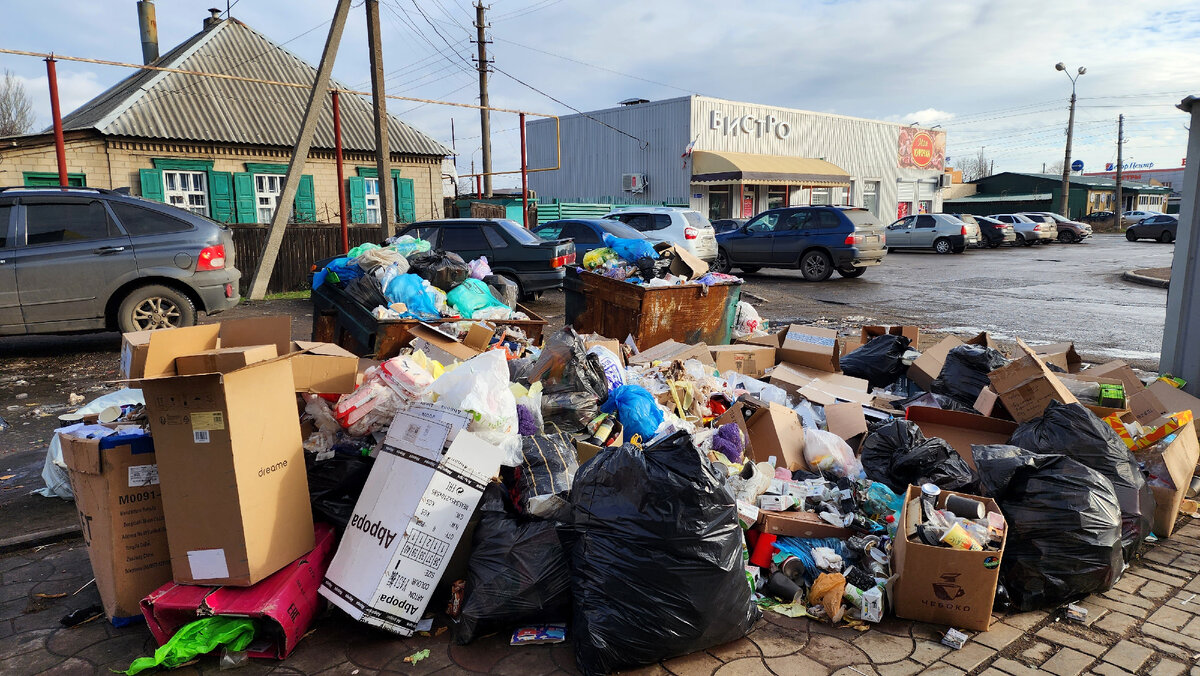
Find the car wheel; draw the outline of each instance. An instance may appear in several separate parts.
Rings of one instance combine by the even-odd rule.
[[[997,240],[987,241],[986,247],[995,249],[1000,247],[1003,241]]]
[[[847,268],[840,268],[837,270],[839,275],[844,278],[856,278],[861,276],[865,273],[866,267],[856,267],[852,266]]]
[[[731,269],[727,252],[723,249],[718,249],[716,259],[712,267],[712,270],[717,273],[728,274]]]
[[[196,311],[192,300],[184,293],[163,285],[148,285],[134,289],[119,305],[117,320],[118,328],[123,332],[168,328],[176,328],[192,326],[196,323]]]
[[[1075,233],[1071,231],[1064,231],[1059,233],[1058,237],[1058,241],[1064,243],[1075,243],[1078,239]]]
[[[762,268],[759,266],[741,266],[740,269],[743,273],[748,274],[753,274],[759,271]]]
[[[1164,230],[1159,237],[1157,241],[1164,243],[1171,243],[1174,238],[1172,234],[1168,231]]]
[[[799,267],[804,277],[807,281],[816,282],[823,281],[829,278],[833,271],[832,265],[829,256],[820,251],[810,251],[802,256]]]
[[[1128,229],[1125,234],[1127,240],[1131,242],[1136,241],[1137,237],[1134,231]]]
[[[1031,241],[1027,238],[1023,236],[1019,236],[1019,241],[1021,245],[1028,247],[1032,246],[1034,242]]]
[[[952,246],[949,240],[943,238],[939,238],[934,242],[933,247],[936,252],[940,254],[949,254],[952,250]]]

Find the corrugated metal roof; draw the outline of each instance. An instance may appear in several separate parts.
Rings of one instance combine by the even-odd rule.
[[[1012,202],[1045,201],[1051,200],[1053,196],[1052,193],[1001,194],[976,193],[972,195],[943,200],[944,203],[971,202]]]
[[[63,118],[64,130],[95,129],[106,135],[282,146],[294,146],[310,90],[142,69]],[[154,64],[174,68],[309,85],[315,80],[315,68],[236,19],[227,19],[179,44]],[[373,152],[375,143],[371,102],[355,95],[343,95],[341,103],[343,149]],[[389,114],[389,142],[392,152],[420,155],[447,156],[452,150]],[[326,100],[315,131],[312,147],[329,149],[334,145],[331,100]]]
[[[1102,176],[1088,175],[1076,175],[1072,174],[1069,178],[1071,184],[1102,188],[1115,188],[1115,178]],[[1148,192],[1154,192],[1158,190],[1169,191],[1167,188],[1134,181],[1122,180],[1123,188]],[[1061,183],[1061,174],[1032,173],[1024,172],[1002,172],[1006,174],[1053,181]],[[975,182],[986,181],[986,178]],[[1003,174],[995,174],[998,176]]]

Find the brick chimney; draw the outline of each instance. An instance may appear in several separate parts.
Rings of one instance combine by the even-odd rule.
[[[221,22],[220,13],[221,15],[221,10],[217,8],[209,8],[210,16],[204,19],[203,24],[203,29],[207,30],[215,26]]]

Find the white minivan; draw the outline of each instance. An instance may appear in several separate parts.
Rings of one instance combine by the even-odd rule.
[[[682,247],[692,254],[710,264],[716,261],[717,247],[714,228],[706,217],[696,210],[680,207],[631,207],[623,209],[618,208],[602,217],[620,221],[645,235],[647,239],[654,243],[665,242]]]

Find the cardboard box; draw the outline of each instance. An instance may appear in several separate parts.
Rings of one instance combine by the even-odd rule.
[[[152,331],[141,331],[122,333],[122,343],[120,365],[121,379],[133,379],[140,378],[144,372],[145,360]]]
[[[717,425],[736,423],[741,430],[746,441],[746,456],[755,462],[764,462],[774,457],[778,466],[794,471],[798,469],[808,469],[803,453],[804,447],[804,430],[798,415],[792,410],[779,404],[762,402],[750,397],[743,397],[716,420]]]
[[[786,536],[808,538],[832,538],[845,539],[853,535],[848,529],[832,525],[813,513],[797,511],[781,512],[775,512],[760,510],[755,528],[765,533],[781,536]]]
[[[965,344],[954,336],[948,336],[940,342],[922,352],[920,357],[909,367],[907,374],[910,379],[927,392],[931,390],[932,383],[940,374],[948,354],[951,350]]]
[[[1036,354],[1021,340],[1017,339],[1018,346],[1024,354],[1003,367],[990,373],[989,379],[1007,410],[1016,422],[1025,422],[1040,417],[1051,400],[1066,404],[1079,403],[1076,398]]]
[[[470,415],[442,406],[419,403],[397,414],[382,445],[319,593],[358,621],[404,636],[412,636],[488,481],[498,473],[503,451],[465,430]]]
[[[649,364],[656,361],[685,361],[689,359],[696,359],[704,364],[716,366],[708,345],[701,343],[690,345],[671,340],[667,340],[648,349],[644,350],[629,358],[628,363],[632,365],[638,365]]]
[[[1125,362],[1117,360],[1088,368],[1070,376],[1077,380],[1097,382],[1110,382],[1115,379],[1125,386],[1126,395],[1130,396],[1147,388],[1132,369]]]
[[[898,536],[893,543],[894,571],[898,574],[892,598],[895,612],[898,617],[974,631],[989,631],[1004,546],[1007,538],[1007,529],[999,551],[968,551],[927,545],[918,541],[909,540],[920,520],[920,488],[910,485],[902,508]],[[959,495],[983,502],[988,511],[1000,513],[1000,509],[992,499],[943,490],[938,501],[941,508],[949,495]]]
[[[176,359],[176,373],[181,376],[211,373],[229,373],[254,363],[275,358],[278,354],[275,345],[259,345],[253,346],[218,348],[181,356]]]
[[[182,376],[174,374],[175,358],[195,351],[196,346],[216,339],[217,324],[156,332],[152,335],[141,386],[158,451],[157,458],[174,581],[183,584],[251,586],[313,549],[313,526],[291,364],[287,356],[257,363],[232,372]]]
[[[623,427],[619,421],[615,421],[614,424],[612,438],[612,443],[607,446],[603,447],[590,443],[585,439],[576,438],[574,441],[578,464],[581,465],[599,453],[606,448],[614,448],[622,446],[624,442],[623,431]]]
[[[1197,438],[1195,422],[1189,422],[1177,432],[1174,440],[1160,454],[1175,489],[1151,485],[1151,489],[1156,501],[1156,509],[1153,521],[1153,533],[1161,538],[1169,538],[1172,532],[1183,500],[1190,484],[1197,462],[1200,458],[1200,443]],[[1139,459],[1145,459],[1155,451],[1138,452]]]
[[[293,652],[301,638],[306,634],[320,607],[319,589],[333,552],[337,539],[333,528],[326,524],[316,524],[313,550],[255,585],[248,587],[219,587],[175,584],[169,582],[146,596],[141,603],[141,610],[151,632],[159,645],[163,645],[184,625],[203,617],[216,616],[244,617],[258,620],[263,629],[247,649],[248,656],[256,658],[284,659]]]
[[[336,344],[295,340],[292,344],[296,351],[290,355],[296,392],[319,394],[345,394],[353,392],[357,388],[362,359]]]
[[[971,445],[1007,444],[1017,427],[1015,422],[962,412],[922,406],[910,406],[906,413],[906,419],[916,423],[926,437],[936,437],[945,440],[963,457],[971,468],[975,468]]]
[[[147,435],[109,434],[101,438],[88,438],[65,433],[58,433],[89,558],[106,616],[120,626],[140,616],[140,598],[172,578],[153,438]],[[81,434],[87,429],[78,425]]]
[[[979,333],[975,336],[967,340],[966,344],[976,345],[993,349],[1002,352],[999,344],[991,338],[990,334],[985,331]]]
[[[788,363],[780,363],[771,372],[769,382],[792,394],[800,393],[804,388],[815,385],[816,389],[825,390],[832,394],[840,394],[845,401],[858,401],[869,404],[871,397],[866,393],[870,383],[866,380],[846,375],[842,373],[833,373]],[[855,394],[846,394],[847,391]]]
[[[1078,373],[1082,368],[1082,360],[1071,341],[1046,345],[1040,345],[1032,347],[1036,354],[1046,363],[1057,367],[1068,373]]]
[[[818,327],[793,324],[785,330],[778,355],[780,361],[828,372],[840,372],[840,344],[835,330]]]
[[[710,269],[709,265],[686,250],[666,242],[662,242],[655,245],[655,250],[662,254],[668,254],[672,256],[670,267],[670,273],[684,277],[689,280],[695,280],[706,274]]]
[[[774,332],[761,335],[746,336],[739,338],[735,338],[733,344],[761,345],[777,348],[781,348],[786,334],[786,329],[781,329]]]
[[[1162,381],[1157,380],[1146,387],[1164,407],[1164,413],[1169,414],[1191,409],[1194,416],[1200,416],[1200,398],[1195,397],[1182,390]]]
[[[431,358],[446,365],[459,361],[465,361],[480,354],[480,351],[470,347],[430,325],[422,323],[410,328],[410,334],[413,338],[411,346],[414,350],[422,350]]]
[[[868,429],[866,417],[861,403],[837,403],[824,406],[828,431],[838,436],[844,440],[849,441],[858,435],[867,433]]]
[[[466,335],[462,338],[462,343],[466,346],[479,352],[488,349],[496,332],[496,326],[488,322],[478,322],[472,324],[468,329]]]
[[[756,378],[762,378],[768,369],[772,368],[775,364],[776,348],[768,346],[750,345],[735,345],[709,346],[709,350],[719,372],[724,373],[731,370]]]
[[[863,326],[861,330],[861,338],[860,345],[865,344],[874,338],[883,335],[898,335],[906,337],[910,340],[910,347],[917,350],[920,340],[920,332],[919,327],[911,325],[906,325],[884,326],[876,325],[874,326]]]

